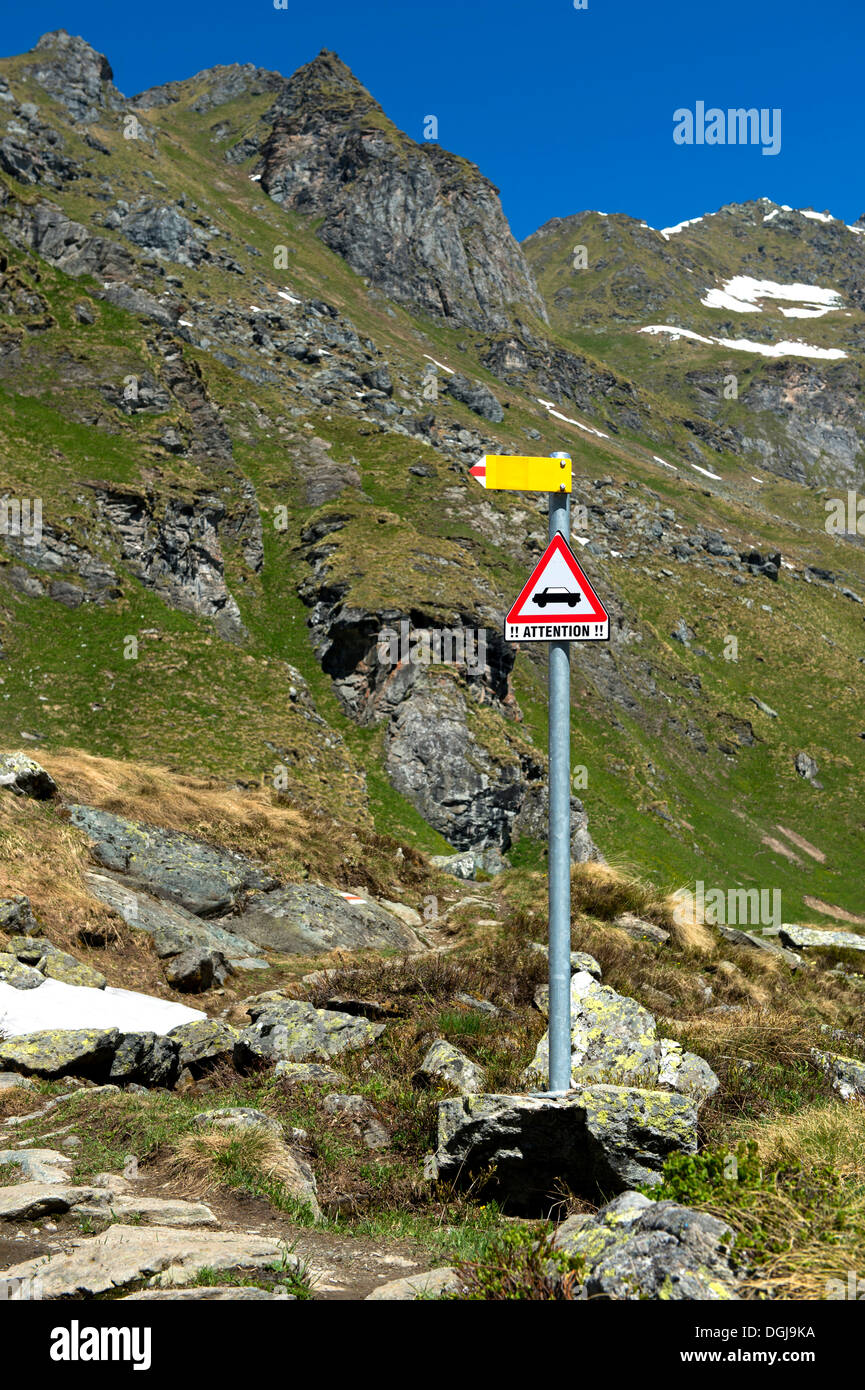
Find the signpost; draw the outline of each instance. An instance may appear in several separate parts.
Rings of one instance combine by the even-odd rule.
[[[564,1094],[571,1086],[570,960],[570,641],[609,641],[609,617],[569,546],[572,475],[570,455],[560,453],[548,458],[487,456],[469,471],[487,488],[549,492],[549,545],[504,621],[504,634],[508,642],[549,641],[549,845],[548,868],[549,921],[549,1094]]]

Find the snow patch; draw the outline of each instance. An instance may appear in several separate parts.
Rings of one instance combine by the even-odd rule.
[[[555,402],[546,401],[542,398],[536,398],[538,402],[546,408],[550,416],[557,419],[575,426],[600,438],[608,439],[609,435],[576,419],[566,416],[555,409]]]
[[[428,360],[434,363],[435,366],[449,374],[454,374],[454,370],[439,362],[428,354],[424,353],[423,356]]]
[[[20,990],[0,982],[0,1033],[15,1037],[48,1029],[116,1028],[122,1032],[152,1032],[166,1034],[181,1024],[206,1019],[206,1014],[182,1004],[112,987],[101,989],[71,985],[49,978],[34,990]]]
[[[652,457],[656,462],[673,471],[679,471],[676,467],[670,464],[659,456],[656,455]]]
[[[702,474],[711,479],[719,481],[722,481],[722,477],[696,464],[692,463],[691,467]]]
[[[670,236],[678,234],[687,227],[700,223],[703,219],[711,214],[704,214],[704,215],[683,221],[678,224],[660,230],[660,235],[668,240]]]
[[[804,307],[791,310],[784,309],[780,311],[790,317],[817,317],[829,311],[844,306],[840,294],[834,289],[800,283],[783,284],[769,280],[759,280],[746,275],[734,277],[724,282],[720,288],[709,289],[701,302],[706,307],[723,308],[738,312],[762,312],[760,300],[781,301]]]
[[[845,359],[848,355],[842,350],[821,348],[799,342],[784,341],[776,344],[763,344],[744,339],[709,338],[690,330],[675,326],[651,325],[640,329],[640,333],[659,334],[668,334],[673,342],[683,337],[709,345],[718,345],[731,350],[752,352],[769,357],[781,357],[788,356],[814,359],[831,360]]]

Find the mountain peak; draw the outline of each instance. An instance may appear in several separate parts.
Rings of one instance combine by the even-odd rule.
[[[350,69],[335,52],[323,49],[316,57],[296,71],[288,81],[284,94],[279,104],[283,113],[294,115],[302,111],[308,116],[316,116],[326,112],[330,119],[355,119],[373,111],[383,115],[381,107]]]
[[[100,110],[120,105],[123,98],[113,85],[113,72],[107,58],[79,36],[70,35],[65,29],[44,33],[31,52],[37,61],[29,70],[34,80],[65,107],[76,122],[87,122],[97,120]]]

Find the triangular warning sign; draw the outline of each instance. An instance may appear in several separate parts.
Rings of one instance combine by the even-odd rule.
[[[561,534],[555,534],[506,618],[504,628],[505,638],[511,642],[534,641],[578,640],[601,641],[609,639],[609,618],[566,540]]]

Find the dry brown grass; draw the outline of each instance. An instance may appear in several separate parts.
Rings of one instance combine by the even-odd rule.
[[[309,828],[306,817],[295,808],[274,803],[271,789],[232,787],[215,778],[189,776],[148,764],[97,757],[75,750],[67,749],[43,755],[43,764],[59,784],[66,800],[84,802],[127,818],[148,821],[251,853],[253,846],[298,851]]]
[[[29,1090],[18,1086],[0,1089],[0,1120],[37,1111],[40,1107],[40,1097]]]
[[[247,1178],[265,1185],[291,1184],[297,1180],[297,1169],[291,1152],[277,1136],[264,1128],[245,1127],[191,1132],[181,1136],[176,1145],[173,1157],[167,1166],[173,1177],[176,1191],[190,1197],[202,1198],[224,1186],[233,1178]]]
[[[739,1126],[739,1137],[754,1139],[763,1162],[794,1163],[809,1168],[823,1164],[830,1164],[843,1179],[865,1185],[865,1100],[853,1100],[846,1103],[834,1099],[810,1105],[794,1115],[786,1116],[781,1119],[769,1118],[757,1123],[746,1123]]]

